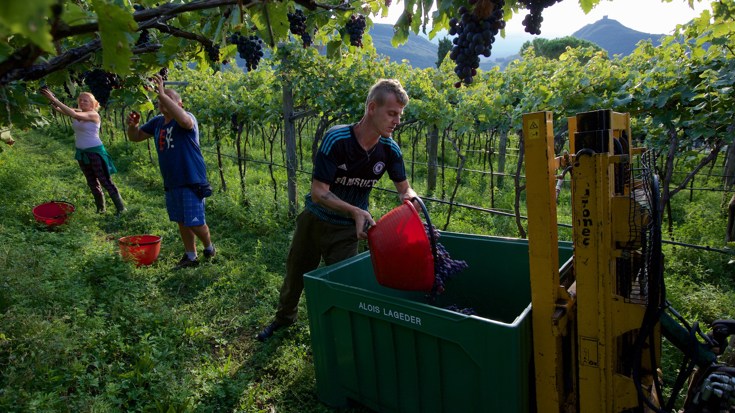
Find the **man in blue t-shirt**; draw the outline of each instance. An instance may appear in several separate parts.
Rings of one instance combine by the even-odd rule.
[[[200,240],[205,247],[203,252],[206,259],[212,259],[216,254],[205,219],[204,206],[205,191],[210,190],[206,174],[206,168],[199,144],[198,123],[192,114],[184,110],[182,101],[178,93],[171,89],[164,89],[162,78],[158,74],[153,78],[158,94],[158,109],[162,113],[138,128],[140,117],[135,111],[128,116],[127,135],[131,141],[138,142],[154,136],[159,164],[166,195],[166,205],[170,220],[176,222],[185,248],[185,253],[175,268],[196,267],[199,262],[196,250],[196,238]]]
[[[356,255],[358,251],[358,240],[367,238],[367,226],[376,224],[367,209],[369,194],[382,175],[386,172],[395,185],[401,202],[418,197],[408,183],[401,151],[391,135],[400,122],[400,117],[410,98],[397,80],[381,79],[372,86],[367,98],[364,116],[357,124],[335,126],[326,133],[317,152],[313,168],[311,190],[306,196],[305,209],[298,217],[286,265],[286,274],[280,293],[275,319],[257,335],[257,339],[264,341],[280,328],[291,325],[296,321],[298,305],[303,288],[303,274],[317,268],[322,259],[328,265]]]

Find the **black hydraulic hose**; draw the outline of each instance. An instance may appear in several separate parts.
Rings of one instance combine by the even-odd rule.
[[[632,376],[641,407],[645,404],[653,411],[659,413],[666,413],[648,399],[644,393],[641,378],[641,368],[643,348],[646,339],[653,339],[654,328],[661,314],[661,304],[663,300],[660,287],[663,282],[663,274],[661,242],[661,221],[659,187],[658,177],[654,174],[650,177],[651,215],[652,220],[651,229],[650,247],[647,255],[648,293],[648,304],[645,311],[642,324],[633,346],[633,363]],[[657,378],[654,376],[654,387],[661,401],[660,388]],[[654,364],[655,357],[651,357],[652,371],[655,375],[656,367]],[[649,347],[653,349],[654,345]]]
[[[691,330],[691,327],[685,318],[672,307],[671,307],[669,302],[667,301],[666,300],[666,305],[668,310],[687,330]]]
[[[595,154],[594,150],[593,150],[589,148],[585,148],[578,150],[575,156],[578,157],[579,157],[582,155],[587,155],[591,156]]]
[[[651,182],[651,216],[652,220],[650,248],[648,252],[648,272],[649,278],[648,305],[644,314],[644,318],[633,348],[633,379],[639,399],[640,407],[644,405],[656,413],[672,413],[678,395],[700,358],[696,348],[698,342],[695,336],[699,330],[697,325],[690,327],[686,320],[672,308],[666,299],[665,283],[663,277],[661,226],[661,217],[658,176],[653,175]],[[684,326],[690,337],[685,342],[693,348],[683,350],[684,358],[668,401],[664,403],[662,392],[662,384],[656,375],[657,367],[655,363],[656,357],[655,346],[649,346],[651,365],[651,372],[653,376],[653,388],[662,404],[662,407],[657,406],[644,395],[641,379],[641,367],[643,347],[646,338],[650,339],[652,344],[654,339],[654,327],[665,317],[669,325],[674,320],[665,314],[667,310],[672,313],[679,323]],[[662,326],[665,334],[666,327]]]
[[[623,147],[621,143],[618,139],[613,139],[615,146],[614,154],[617,155],[623,154],[625,153]]]
[[[662,308],[662,304],[665,300],[665,289],[663,273],[662,230],[661,232],[662,218],[660,203],[660,190],[658,176],[653,174],[651,181],[652,186],[651,191],[652,197],[651,202],[653,206],[652,211],[653,211],[652,218],[653,223],[651,234],[651,258],[650,260],[652,269],[651,274],[657,278],[650,282],[651,286],[657,288],[654,290],[649,290],[649,299],[656,299],[656,309]]]
[[[665,411],[673,411],[675,407],[676,397],[684,387],[688,377],[694,369],[696,364],[694,360],[684,357],[684,358],[679,369],[680,372],[672,388],[671,393],[672,396],[669,399],[668,403],[666,404]],[[681,372],[686,372],[686,374],[682,374]]]
[[[654,174],[651,177],[651,186],[652,220],[654,224],[651,229],[651,251],[649,260],[651,269],[649,276],[649,288],[648,305],[644,318],[648,316],[648,323],[650,344],[654,342],[654,327],[659,322],[660,316],[663,311],[663,303],[665,300],[665,289],[662,244],[662,216],[660,204],[660,186],[658,176]],[[663,400],[661,384],[655,374],[657,367],[655,364],[655,346],[649,346],[651,353],[651,367],[654,385],[659,400]],[[647,399],[645,399],[647,404],[654,405]],[[641,360],[636,364],[640,366]]]

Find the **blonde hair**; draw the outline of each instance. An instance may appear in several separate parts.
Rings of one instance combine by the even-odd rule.
[[[93,94],[89,92],[83,92],[81,93],[80,93],[77,99],[77,104],[79,101],[79,97],[80,99],[83,95],[87,95],[91,100],[92,101],[94,110],[96,111],[99,109],[100,105]]]
[[[380,106],[384,104],[388,95],[392,93],[395,96],[398,103],[405,107],[409,101],[408,95],[398,80],[394,79],[380,79],[371,87],[366,100],[366,111],[369,104],[374,101]]]

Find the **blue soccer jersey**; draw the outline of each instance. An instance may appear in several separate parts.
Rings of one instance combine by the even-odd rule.
[[[396,142],[391,138],[381,137],[376,145],[368,150],[363,149],[357,140],[352,125],[340,125],[332,128],[325,134],[315,159],[312,178],[330,185],[330,191],[344,201],[367,211],[369,195],[372,189],[386,171],[393,182],[400,182],[406,180],[406,174],[402,154]],[[311,195],[307,193],[306,200],[306,209],[321,219],[331,223],[347,225],[354,225],[354,220],[337,212],[319,205],[312,200]]]
[[[207,182],[206,167],[199,145],[198,126],[196,119],[192,114],[187,112],[194,122],[194,128],[190,130],[183,128],[174,119],[167,123],[162,115],[158,115],[142,126],[140,130],[153,136],[158,156],[159,166],[165,188],[172,188]]]

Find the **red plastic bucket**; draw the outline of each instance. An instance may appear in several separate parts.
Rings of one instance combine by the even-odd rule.
[[[380,285],[400,290],[419,291],[431,291],[435,281],[434,264],[434,256],[436,249],[435,240],[429,241],[423,223],[411,201],[406,200],[401,206],[395,208],[382,217],[376,224],[368,230],[368,241],[371,259],[376,279]],[[422,203],[420,203],[429,225],[428,214]]]
[[[32,211],[36,221],[50,227],[64,224],[71,213],[75,211],[74,205],[68,202],[62,201],[51,201],[46,203],[35,206]]]
[[[124,260],[133,261],[138,266],[152,264],[157,258],[160,252],[161,240],[161,236],[151,235],[134,235],[120,238],[118,241],[121,254]]]

